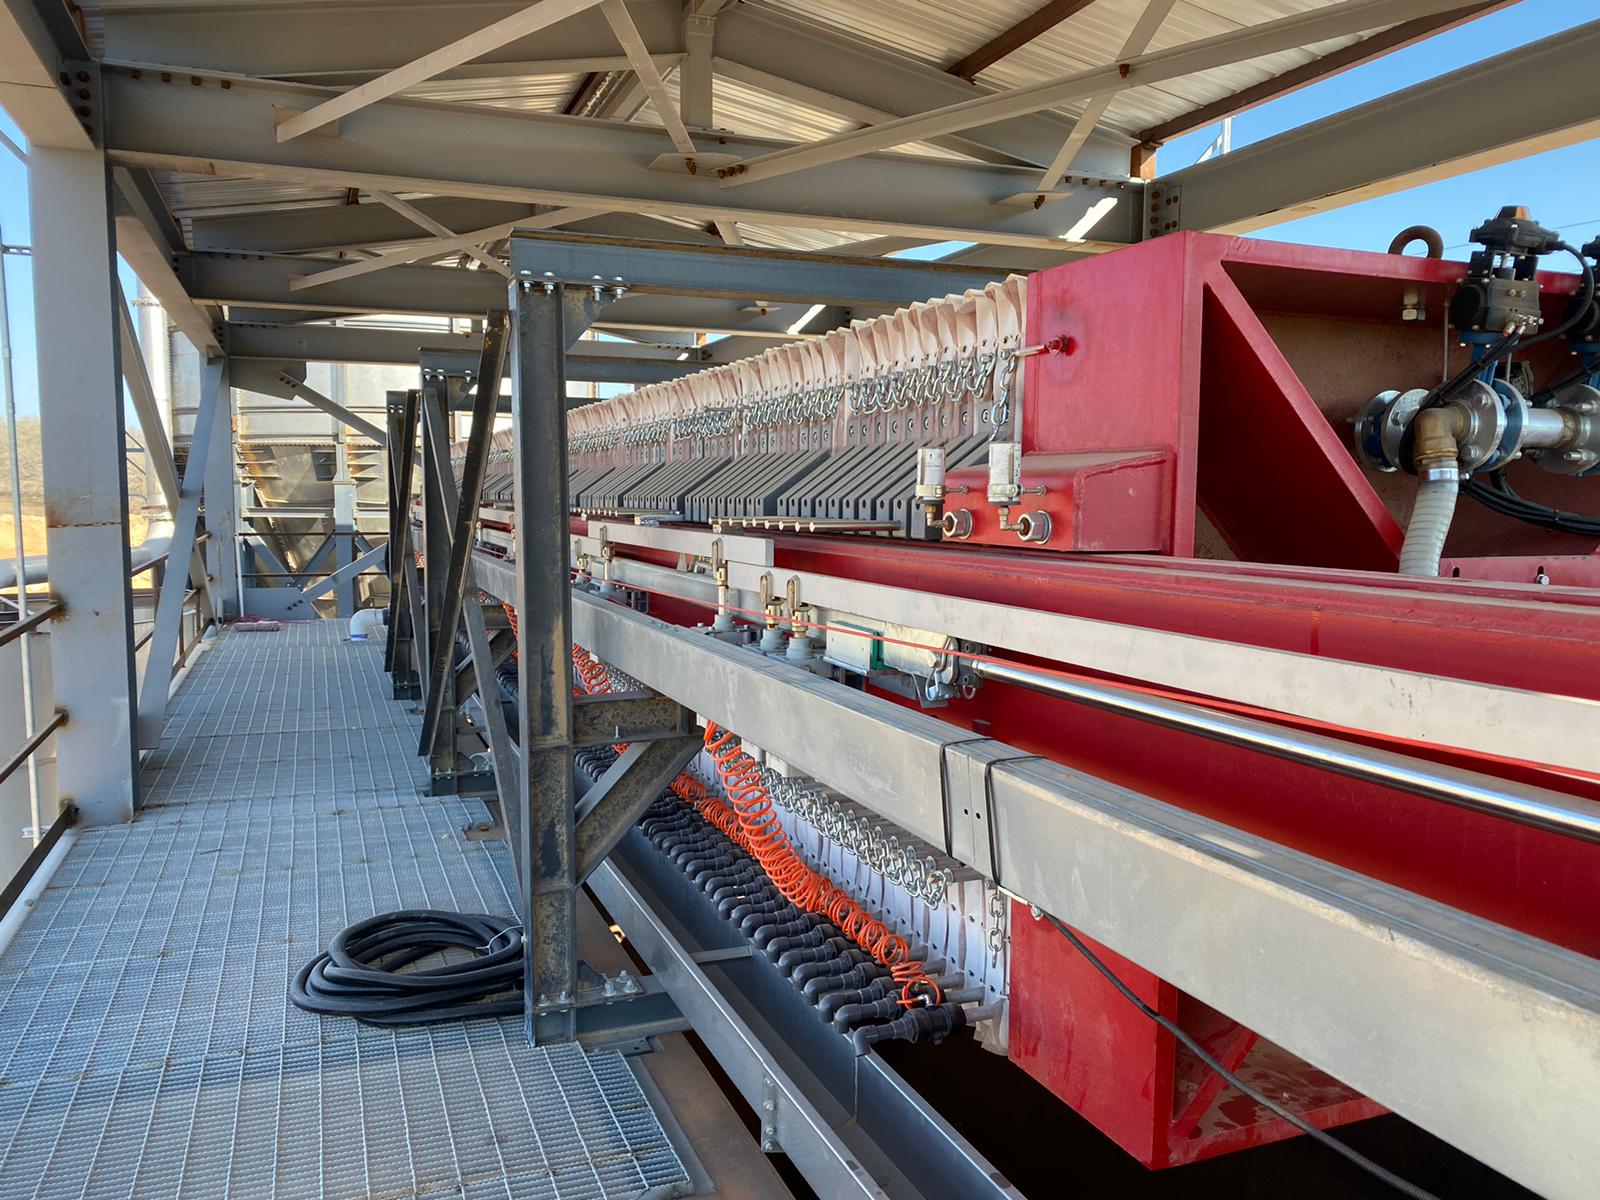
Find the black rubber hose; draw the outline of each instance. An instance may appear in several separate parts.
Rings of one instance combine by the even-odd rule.
[[[349,927],[335,937],[328,950],[303,966],[291,985],[291,999],[299,1008],[325,1015],[346,1015],[371,1025],[396,1026],[522,1013],[523,943],[520,924],[507,917],[426,910],[403,910],[374,916]],[[449,948],[471,951],[472,958],[425,968],[405,969]]]

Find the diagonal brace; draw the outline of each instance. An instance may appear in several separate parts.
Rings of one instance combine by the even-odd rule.
[[[703,747],[702,737],[694,734],[632,744],[579,800],[576,827],[577,879],[580,884],[600,865],[624,835]]]
[[[507,347],[508,313],[502,311],[489,314],[484,323],[484,342],[472,408],[472,420],[449,538],[449,557],[443,588],[437,643],[430,646],[429,680],[418,751],[419,755],[432,756],[443,724],[445,685],[451,665],[466,587],[467,563],[477,531],[481,499]],[[450,463],[442,461],[441,487],[449,477]],[[443,446],[437,447],[442,460],[447,455]]]

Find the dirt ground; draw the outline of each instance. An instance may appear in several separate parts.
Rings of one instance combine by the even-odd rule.
[[[23,515],[23,532],[24,554],[29,556],[46,554],[47,549],[44,517],[41,513],[25,511]],[[9,505],[0,506],[0,559],[7,559],[15,556],[15,540]],[[144,540],[147,522],[143,513],[130,514],[130,537],[132,545],[137,545]]]

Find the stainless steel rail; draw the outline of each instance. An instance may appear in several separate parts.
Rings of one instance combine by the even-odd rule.
[[[1221,742],[1257,750],[1279,758],[1305,764],[1590,842],[1600,843],[1600,805],[1539,787],[1516,785],[1491,777],[1312,733],[1290,729],[1104,683],[1073,679],[1009,665],[985,661],[975,663],[972,670],[986,680],[1011,684]]]

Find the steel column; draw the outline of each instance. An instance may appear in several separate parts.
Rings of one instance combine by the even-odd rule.
[[[448,538],[448,562],[444,570],[437,619],[430,613],[430,628],[439,630],[438,642],[430,642],[425,707],[419,739],[419,752],[436,762],[442,751],[446,689],[465,590],[468,557],[477,531],[481,498],[506,352],[507,314],[503,311],[489,314],[485,321],[484,342],[478,371],[462,477]]]
[[[515,333],[512,343],[514,492],[518,517],[515,538],[515,606],[518,618],[519,695],[517,740],[523,756],[517,809],[518,856],[528,869],[518,881],[520,909],[527,941],[525,988],[528,1036],[536,1041],[568,1041],[575,1037],[577,984],[576,901],[578,881],[572,768],[573,730],[571,603],[569,576],[565,351],[592,319],[601,302],[588,291],[569,293],[562,283],[536,283],[524,277],[512,287]]]
[[[60,797],[76,804],[88,825],[128,820],[135,809],[137,766],[133,722],[136,710],[122,392],[117,343],[117,287],[108,173],[104,156],[96,151],[68,150],[32,145],[28,173],[35,263],[49,266],[34,273],[42,434],[43,484],[52,590],[67,610],[50,637],[56,703],[72,716],[56,737]]]

